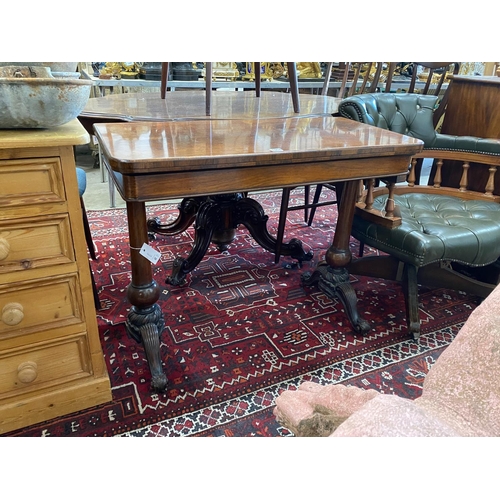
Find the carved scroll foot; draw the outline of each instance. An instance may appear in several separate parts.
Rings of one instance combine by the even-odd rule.
[[[173,262],[172,271],[171,275],[166,278],[165,283],[171,285],[176,286],[180,286],[185,284],[187,275],[190,271],[191,266],[192,267],[187,259],[180,257],[176,257]]]
[[[165,325],[164,319],[161,309],[157,303],[149,308],[140,310],[134,306],[129,313],[126,324],[127,332],[138,342],[142,342],[144,346],[146,356],[152,377],[151,384],[152,389],[159,392],[164,391],[167,386],[167,377],[163,371],[160,352],[160,337]]]
[[[365,335],[369,332],[371,328],[368,322],[359,315],[357,308],[357,298],[354,290],[349,280],[349,275],[346,269],[342,268],[334,269],[325,262],[319,264],[314,273],[304,273],[302,277],[302,283],[306,286],[318,285],[318,288],[323,291],[326,295],[333,299],[338,298],[344,306],[348,317],[356,333]]]

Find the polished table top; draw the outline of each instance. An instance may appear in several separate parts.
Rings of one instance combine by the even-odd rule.
[[[113,94],[105,97],[89,99],[87,105],[80,114],[80,118],[98,120],[104,118],[125,121],[158,121],[223,119],[232,120],[251,118],[257,119],[282,118],[297,116],[331,115],[337,112],[340,99],[327,96],[300,94],[300,114],[295,114],[290,93],[265,91],[257,98],[254,91],[212,91],[211,115],[207,116],[205,110],[205,91],[177,91],[168,92],[165,99],[160,99],[160,93],[137,93]]]
[[[119,178],[117,184],[124,199],[165,199],[172,197],[230,192],[237,190],[257,190],[319,182],[366,177],[364,157],[393,157],[397,155],[413,155],[421,149],[423,143],[416,139],[339,117],[325,117],[229,121],[225,120],[140,123],[103,123],[93,125],[106,161],[113,171],[135,179],[128,179],[129,192],[123,192]],[[402,164],[396,173],[389,160],[370,173],[380,176],[404,172],[408,165]],[[353,158],[359,160],[345,169],[341,161]],[[165,175],[176,174],[176,182],[166,182]]]
[[[253,120],[240,120],[229,123],[225,120],[137,123],[123,123],[95,124],[95,130],[111,166],[123,173],[145,173],[202,169],[220,169],[262,163],[282,163],[285,155],[288,163],[299,163],[312,160],[317,157],[323,160],[335,157],[382,155],[392,155],[397,147],[401,154],[417,152],[415,146],[423,144],[420,140],[376,127],[370,126],[344,118],[324,116],[307,118],[271,119],[260,122]]]

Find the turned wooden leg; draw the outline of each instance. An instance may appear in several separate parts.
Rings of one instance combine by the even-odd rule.
[[[343,303],[348,317],[355,331],[363,335],[367,334],[370,330],[370,324],[359,315],[357,308],[357,298],[349,278],[347,267],[351,261],[352,255],[349,246],[350,235],[354,213],[358,186],[357,181],[347,181],[343,187],[339,187],[338,192],[339,200],[337,225],[332,244],[326,252],[325,261],[321,262],[313,273],[304,273],[302,280],[303,284],[307,286],[317,284],[320,289],[332,299],[338,299]]]
[[[143,244],[148,242],[145,205],[143,202],[127,202],[127,209],[132,275],[132,280],[127,289],[127,297],[132,306],[127,318],[126,327],[129,334],[137,341],[143,343],[152,377],[152,388],[157,391],[165,391],[167,384],[167,379],[162,367],[160,352],[160,338],[165,325],[163,314],[157,302],[160,295],[160,288],[152,276],[151,262],[139,253]]]

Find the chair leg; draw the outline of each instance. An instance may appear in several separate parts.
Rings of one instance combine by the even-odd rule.
[[[101,304],[97,288],[93,274],[91,266],[89,260],[89,265],[91,278],[93,293],[94,298],[94,302],[96,310],[100,310],[101,308]]]
[[[304,206],[305,204],[304,213],[304,222],[308,222],[309,207],[310,191],[310,187],[311,186],[307,185],[304,188]]]
[[[83,198],[80,196],[80,204],[81,204],[83,220],[85,236],[89,253],[92,259],[95,260],[97,259],[91,233],[87,216]]]
[[[420,321],[418,305],[418,282],[417,280],[418,268],[410,264],[405,264],[403,274],[403,288],[405,296],[405,300],[407,319],[408,330],[412,335],[414,339],[418,339],[420,336]]]
[[[95,250],[85,207],[83,198],[80,196],[80,205],[81,203],[84,231],[88,250],[92,260],[97,260],[97,256]],[[101,305],[96,284],[94,278],[93,274],[92,269],[89,261],[89,264],[91,279],[95,306],[97,310],[101,310]]]
[[[298,83],[298,76],[296,68],[296,62],[287,62],[287,67],[290,89],[292,96],[292,100],[294,108],[294,113],[300,113],[300,103]]]
[[[160,95],[161,99],[165,99],[167,86],[169,69],[169,62],[162,62],[161,67],[161,76]]]
[[[360,242],[359,245],[359,250],[358,257],[363,257],[364,251],[364,246],[365,246],[364,242]]]
[[[211,116],[212,106],[212,83],[213,79],[212,62],[205,62],[206,72],[206,116]]]
[[[260,97],[261,95],[261,63],[259,62],[254,62],[254,66],[255,84],[256,97]]]
[[[313,200],[313,206],[311,209],[309,217],[310,218],[306,221],[309,227],[310,225],[311,227],[313,220],[316,210],[316,205],[319,201],[319,200],[322,190],[323,185],[321,184],[317,184]]]
[[[284,231],[286,222],[287,211],[289,203],[290,193],[292,188],[283,188],[278,227],[276,240],[275,255],[275,263],[279,263],[281,250],[284,235]]]

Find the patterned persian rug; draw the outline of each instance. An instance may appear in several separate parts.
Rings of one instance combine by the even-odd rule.
[[[187,255],[193,242],[193,229],[172,237],[159,236],[150,244],[161,252],[161,260],[153,267],[155,280],[163,287],[159,303],[165,315],[166,327],[162,337],[161,353],[168,379],[168,389],[162,394],[151,393],[149,371],[142,346],[127,336],[124,324],[127,314],[126,288],[130,280],[126,214],[124,210],[89,211],[89,220],[99,258],[92,266],[102,305],[97,314],[102,346],[112,384],[113,402],[10,433],[14,436],[290,436],[291,432],[278,424],[272,414],[275,398],[283,390],[296,388],[302,381],[311,380],[324,384],[342,382],[411,398],[419,397],[426,373],[479,302],[477,298],[441,289],[420,291],[421,338],[416,342],[407,334],[403,294],[399,284],[370,278],[351,277],[357,293],[359,309],[373,327],[365,337],[354,335],[340,303],[327,297],[315,287],[304,288],[300,281],[302,272],[313,269],[331,243],[336,215],[335,206],[318,209],[312,227],[303,223],[303,211],[289,211],[285,239],[296,237],[303,241],[305,249],[314,251],[314,259],[299,269],[291,259],[282,257],[278,264],[274,264],[274,256],[257,245],[243,226],[228,250],[221,254],[213,245],[182,287],[166,286],[165,279],[176,255]],[[281,192],[254,194],[269,216],[268,228],[273,235],[276,231]],[[177,216],[176,204],[148,206],[148,215],[158,215],[164,222]],[[302,201],[301,192],[296,190],[292,204]],[[353,255],[357,255],[358,243],[351,240]]]

